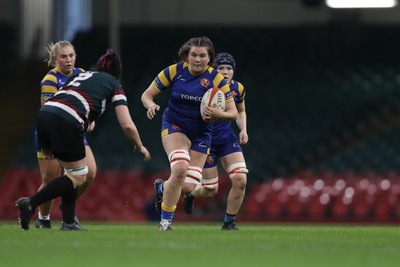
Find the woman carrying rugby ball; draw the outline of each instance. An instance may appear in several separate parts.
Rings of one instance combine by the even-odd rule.
[[[163,231],[172,230],[172,219],[181,194],[183,184],[186,180],[184,192],[189,193],[195,189],[202,177],[202,169],[205,163],[211,144],[211,137],[214,125],[204,121],[200,114],[200,106],[201,98],[208,89],[216,87],[221,89],[225,93],[226,101],[225,112],[218,107],[209,107],[206,111],[206,119],[213,119],[236,120],[238,115],[229,86],[224,78],[218,71],[211,67],[215,56],[215,52],[213,44],[209,38],[203,36],[190,39],[181,46],[178,53],[180,62],[166,68],[161,71],[142,95],[142,102],[147,111],[147,117],[152,120],[161,107],[154,102],[155,97],[167,89],[171,91],[168,106],[165,110],[162,119],[161,136],[164,149],[170,163],[171,173],[167,181],[155,180],[156,198],[156,207],[161,215],[161,219],[158,230]]]

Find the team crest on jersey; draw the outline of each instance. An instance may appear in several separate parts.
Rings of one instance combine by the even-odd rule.
[[[181,130],[181,128],[175,124],[172,124],[171,126],[173,129],[179,131],[177,130]]]
[[[232,97],[236,97],[237,94],[236,91],[232,91]]]
[[[201,81],[200,82],[202,87],[208,88],[209,84],[210,86],[210,81],[207,79],[201,79]]]
[[[214,161],[214,157],[210,156],[207,157],[207,162],[208,164],[212,164]]]

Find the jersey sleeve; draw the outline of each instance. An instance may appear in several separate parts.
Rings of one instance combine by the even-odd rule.
[[[46,101],[50,98],[54,96],[54,94],[58,91],[57,84],[57,79],[53,72],[48,72],[42,80],[40,85],[41,87],[41,100],[42,102]]]
[[[165,90],[171,86],[172,79],[176,76],[178,65],[179,64],[174,64],[164,69],[158,74],[154,80],[153,79],[152,85],[157,91],[161,92]]]
[[[226,103],[232,102],[234,100],[229,86],[224,78],[220,73],[215,70],[217,72],[215,77],[213,80],[213,87],[215,87],[219,88],[224,92],[226,100]]]
[[[244,102],[246,95],[246,91],[243,85],[243,83],[242,85],[239,81],[238,84],[238,91],[239,93],[238,102],[236,103],[240,104]]]
[[[113,91],[113,95],[111,99],[111,103],[112,103],[114,107],[121,105],[128,105],[127,100],[127,98],[124,90],[121,85],[117,82],[116,82],[118,85],[117,89],[114,89]]]

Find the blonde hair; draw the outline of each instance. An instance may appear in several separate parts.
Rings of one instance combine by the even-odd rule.
[[[45,61],[48,65],[49,66],[55,67],[56,65],[56,64],[55,60],[60,49],[69,46],[73,48],[76,57],[75,47],[74,49],[74,47],[70,42],[66,40],[62,40],[55,43],[50,42],[45,48],[48,53],[49,56]]]

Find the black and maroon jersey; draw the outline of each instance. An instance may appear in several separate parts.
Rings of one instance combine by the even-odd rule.
[[[99,117],[112,102],[114,107],[120,105],[127,105],[127,100],[125,92],[120,84],[115,78],[115,77],[103,71],[96,72],[88,71],[71,77],[71,78],[66,81],[62,89],[60,90],[42,106],[41,111],[45,111],[54,113],[75,124],[80,127],[85,131],[89,125]]]

